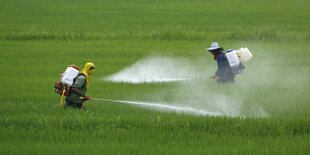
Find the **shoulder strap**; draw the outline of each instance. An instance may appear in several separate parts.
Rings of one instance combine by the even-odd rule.
[[[82,76],[86,77],[83,73],[79,73],[77,77],[82,75]]]
[[[86,77],[83,73],[79,73],[73,80],[73,82],[72,87],[76,81],[76,79],[80,76],[84,76],[86,79]],[[85,81],[85,84],[82,86],[84,87],[86,83]]]

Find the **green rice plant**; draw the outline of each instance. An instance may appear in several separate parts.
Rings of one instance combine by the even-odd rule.
[[[309,150],[310,127],[309,114],[309,97],[307,93],[310,87],[308,52],[310,39],[308,1],[248,1],[240,0],[232,2],[227,0],[219,1],[140,1],[84,1],[80,0],[48,1],[9,1],[1,0],[0,5],[0,46],[1,58],[0,121],[0,154],[307,154]],[[206,49],[212,41],[219,41],[221,46],[226,49],[233,48],[248,47],[254,55],[253,59],[247,63],[245,73],[237,76],[235,85],[217,85],[212,79],[181,82],[135,84],[104,81],[104,78],[147,58],[155,56],[187,60],[178,67],[199,66],[199,75],[206,77],[213,75],[216,69],[216,63]],[[164,111],[127,104],[91,100],[86,103],[87,111],[60,108],[60,98],[53,90],[54,83],[69,64],[77,64],[81,69],[86,61],[93,61],[97,67],[88,94],[92,97],[119,100],[159,103],[191,107],[198,109],[219,110],[218,104],[225,103],[221,108],[236,109],[237,113],[220,116],[206,116]]]

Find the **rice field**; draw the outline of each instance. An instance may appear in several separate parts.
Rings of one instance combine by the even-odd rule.
[[[184,0],[160,1],[89,0],[38,1],[0,0],[0,49],[1,57],[0,122],[0,154],[309,154],[310,150],[310,98],[308,94],[310,87],[310,67],[309,55],[310,43],[309,2],[304,0],[292,1],[271,0],[253,1],[238,0],[233,2],[226,0],[216,1]],[[64,109],[59,106],[60,97],[54,91],[54,84],[68,65],[75,64],[82,68],[87,61],[95,62],[96,68],[88,94],[94,98],[152,103],[158,103],[171,106],[186,107],[220,113],[220,116],[201,115],[148,107],[106,101],[92,100],[86,103],[87,111]],[[125,78],[147,73],[154,76],[159,74],[180,77],[185,75],[189,77],[210,77],[216,70],[216,63],[211,55],[205,51],[212,41],[218,41],[225,50],[232,48],[248,47],[254,55],[253,59],[245,64],[246,70],[235,78],[236,83],[232,85],[219,85],[211,79],[197,79],[184,81],[143,83],[138,84],[108,81],[104,79],[126,70],[139,71],[134,74],[123,74]]]

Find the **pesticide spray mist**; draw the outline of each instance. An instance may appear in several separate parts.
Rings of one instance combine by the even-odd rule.
[[[158,56],[152,56],[147,58],[143,59],[128,67],[122,70],[117,73],[107,77],[103,79],[107,81],[118,82],[131,83],[135,84],[144,83],[151,83],[170,82],[175,81],[192,80],[193,77],[198,78],[205,78],[207,72],[206,68],[200,66],[202,65],[195,64],[183,58],[168,57]]]
[[[196,109],[189,107],[184,107],[176,106],[165,104],[156,103],[144,102],[131,101],[117,100],[106,99],[96,98],[92,98],[92,100],[99,101],[105,101],[118,103],[122,103],[134,105],[155,109],[163,111],[171,111],[179,113],[184,113],[196,115],[199,115],[218,116],[222,114],[217,112],[212,112],[200,109]]]
[[[163,111],[173,111],[179,113],[188,113],[197,115],[224,116],[240,116],[263,117],[269,116],[259,104],[245,105],[243,96],[234,90],[234,86],[228,85],[219,86],[207,76],[214,75],[214,68],[207,68],[209,67],[201,62],[206,60],[191,62],[188,60],[183,58],[156,56],[151,56],[139,61],[132,65],[122,70],[117,73],[104,78],[104,80],[112,82],[118,82],[138,84],[141,83],[154,83],[169,82],[174,81],[178,84],[174,86],[173,91],[168,94],[164,91],[149,95],[149,99],[154,102],[121,101],[117,100],[103,100],[114,102],[132,104],[137,106],[141,106]],[[228,93],[222,90],[226,87],[233,92]],[[163,100],[168,98],[170,100]]]

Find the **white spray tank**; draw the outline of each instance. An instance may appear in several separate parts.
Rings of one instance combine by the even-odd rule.
[[[65,71],[62,75],[60,79],[60,80],[62,84],[67,86],[70,87],[71,87],[74,81],[74,78],[78,76],[79,72],[79,68],[77,66],[71,65],[65,70]]]
[[[240,62],[238,57],[237,52],[236,50],[230,49],[231,50],[227,50],[226,56],[230,66],[231,67],[239,66]]]
[[[242,47],[236,51],[239,58],[242,63],[249,61],[253,56],[251,52],[250,52],[248,48],[245,47],[245,48]]]

